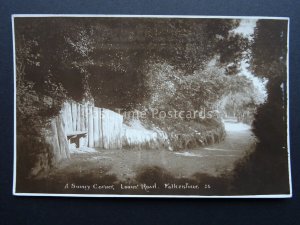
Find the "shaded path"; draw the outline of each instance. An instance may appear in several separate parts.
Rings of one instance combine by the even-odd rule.
[[[230,171],[234,168],[234,163],[245,156],[249,152],[253,151],[256,139],[252,133],[250,126],[242,123],[238,123],[233,121],[225,121],[226,138],[222,142],[205,147],[180,153],[175,153],[175,154],[187,157],[198,157],[199,163],[195,162],[194,168],[189,168],[193,171],[196,171],[196,165],[201,164],[200,168],[202,173],[207,173],[211,175],[218,175],[225,172]],[[188,170],[184,172],[189,173]],[[186,168],[181,168],[184,170]]]
[[[173,176],[180,178],[187,178],[196,173],[205,173],[209,175],[216,176],[232,170],[235,162],[244,157],[247,152],[253,150],[255,141],[249,126],[244,124],[238,123],[231,121],[226,121],[225,127],[227,134],[225,140],[220,143],[201,148],[178,152],[172,152],[165,150],[110,150],[96,149],[96,152],[92,152],[81,154],[72,154],[72,161],[66,161],[54,172],[62,175],[71,174],[74,176],[86,176],[87,174],[100,175],[116,175],[119,180],[126,180],[134,178],[138,172],[140,172],[142,167],[149,166],[157,166],[165,169],[170,172]]]

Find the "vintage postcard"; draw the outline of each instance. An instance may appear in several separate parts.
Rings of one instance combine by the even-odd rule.
[[[129,197],[226,197],[230,198],[261,197],[279,198],[292,196],[289,152],[288,117],[288,46],[289,18],[250,17],[98,15],[12,15],[14,51],[15,112],[14,186],[12,194],[23,196]]]

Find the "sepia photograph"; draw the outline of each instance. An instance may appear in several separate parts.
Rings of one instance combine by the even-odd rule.
[[[125,197],[242,198],[248,197],[287,198],[292,196],[290,167],[289,130],[288,74],[289,18],[278,17],[165,16],[103,15],[13,15],[14,69],[15,100],[14,105],[14,179],[13,194],[23,196]]]

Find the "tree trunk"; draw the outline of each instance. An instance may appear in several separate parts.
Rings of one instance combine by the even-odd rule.
[[[59,157],[62,159],[69,159],[70,157],[69,146],[65,133],[63,129],[62,122],[62,116],[60,115],[56,117],[56,121],[57,133],[60,149],[59,153]]]
[[[51,136],[49,144],[50,144],[54,159],[54,164],[58,163],[62,158],[61,159],[60,148],[58,137],[57,127],[56,122],[56,118],[52,118],[54,119],[51,119],[51,132],[50,136]]]

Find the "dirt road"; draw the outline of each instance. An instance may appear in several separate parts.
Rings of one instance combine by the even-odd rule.
[[[173,152],[165,150],[110,150],[96,149],[96,152],[91,152],[82,154],[72,154],[72,160],[63,163],[54,173],[58,173],[62,175],[85,176],[89,174],[97,174],[100,176],[104,173],[107,175],[114,175],[120,180],[129,180],[135,177],[142,167],[149,166],[157,166],[165,169],[175,177],[182,178],[187,178],[196,173],[205,173],[212,176],[216,176],[233,169],[235,162],[245,156],[245,154],[254,148],[255,140],[249,126],[241,123],[231,122],[225,122],[226,136],[225,140],[220,143],[205,147],[196,149],[177,152]]]

